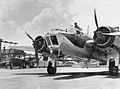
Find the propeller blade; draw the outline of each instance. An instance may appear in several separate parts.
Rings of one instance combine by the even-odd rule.
[[[33,42],[34,40],[26,31],[25,33]]]
[[[96,27],[98,28],[98,24],[96,12],[96,9],[94,9],[94,15]]]
[[[115,36],[120,35],[120,32],[113,32],[111,33],[103,33],[101,34],[106,35]]]

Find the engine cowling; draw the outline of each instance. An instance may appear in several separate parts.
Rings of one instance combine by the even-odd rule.
[[[97,46],[102,47],[108,47],[112,46],[115,39],[115,36],[105,35],[101,34],[104,33],[108,33],[115,32],[115,29],[113,27],[105,26],[101,26],[103,27],[99,27],[94,33],[94,37],[93,37],[95,42]]]
[[[34,41],[33,45],[36,50],[38,50],[38,52],[42,52],[46,50],[47,45],[45,40],[42,36],[38,36],[34,39],[36,40]]]

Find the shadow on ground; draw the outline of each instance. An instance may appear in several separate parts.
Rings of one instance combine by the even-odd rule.
[[[61,75],[66,75],[67,76],[62,76],[54,78],[54,80],[64,80],[69,79],[82,78],[93,76],[100,75],[107,75],[108,73],[104,71],[105,72],[84,72],[70,73],[64,73]],[[62,74],[58,74],[60,75]]]
[[[120,72],[119,74],[115,76],[109,75],[104,78],[107,78],[116,79],[120,78]]]
[[[99,76],[106,76],[103,78],[112,78],[113,79],[120,78],[120,74],[117,75],[119,76],[113,76],[109,75],[107,71],[102,71],[104,72],[74,72],[76,73],[72,72],[61,73],[57,73],[54,75],[50,75],[46,73],[18,73],[13,75],[38,75],[40,77],[53,77],[54,80],[65,80],[79,78],[83,78],[88,77],[101,75]]]

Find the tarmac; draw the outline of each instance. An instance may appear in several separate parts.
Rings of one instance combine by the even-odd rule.
[[[112,76],[108,75],[108,68],[76,68],[64,67],[60,67],[57,69],[57,73],[55,75],[51,76],[47,74],[46,68],[42,68],[24,69],[16,69],[12,70],[8,69],[0,69],[0,89],[120,89],[120,74],[117,76]]]

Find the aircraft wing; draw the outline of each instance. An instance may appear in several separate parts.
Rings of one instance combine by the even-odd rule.
[[[120,32],[113,32],[111,33],[101,33],[104,35],[108,35],[115,36],[120,35]]]
[[[9,46],[9,48],[21,50],[26,51],[33,51],[34,53],[34,48],[30,46]]]

